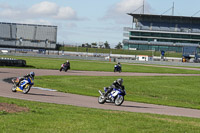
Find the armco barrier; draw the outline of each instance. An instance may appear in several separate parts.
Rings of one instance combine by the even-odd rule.
[[[11,58],[0,58],[0,66],[15,66],[22,67],[26,66],[26,61],[24,60],[19,60]]]
[[[110,61],[108,60],[107,60],[103,57],[96,57],[82,56],[75,56],[63,55],[59,54],[61,55],[55,55],[41,54],[35,54],[21,53],[10,53],[6,54],[7,55],[18,56],[35,57],[39,57],[54,58],[65,58],[66,60],[69,59],[67,60],[71,59],[84,60],[90,60],[105,61]],[[3,55],[5,55],[5,54],[1,54],[0,52],[0,56]],[[113,59],[110,60],[113,61]]]

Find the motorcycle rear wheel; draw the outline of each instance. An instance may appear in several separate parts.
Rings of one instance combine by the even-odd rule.
[[[115,104],[116,106],[120,106],[124,101],[124,96],[117,96],[117,98],[115,100]]]
[[[99,104],[103,104],[107,101],[106,100],[102,95],[98,97],[98,102]]]

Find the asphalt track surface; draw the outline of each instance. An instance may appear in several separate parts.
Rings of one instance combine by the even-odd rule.
[[[120,106],[115,106],[114,104],[108,103],[103,104],[98,104],[98,98],[96,97],[87,96],[65,93],[58,92],[52,91],[48,91],[36,89],[31,89],[29,93],[27,94],[23,94],[19,92],[15,93],[11,92],[11,88],[12,84],[9,83],[2,80],[8,78],[22,76],[30,72],[30,71],[34,71],[35,72],[37,76],[46,75],[78,75],[101,76],[162,76],[160,75],[167,76],[200,76],[200,74],[168,74],[146,73],[128,73],[124,72],[120,73],[108,72],[84,71],[73,71],[71,70],[67,72],[59,72],[58,70],[54,70],[32,69],[18,69],[4,68],[0,68],[0,96],[3,97],[13,98],[27,100],[42,102],[50,103],[63,104],[77,106],[92,108],[102,109],[115,110],[133,112],[147,113],[160,114],[178,116],[192,117],[196,118],[200,118],[200,110],[174,107],[164,106],[160,105],[148,104],[134,102],[124,101],[124,103]]]

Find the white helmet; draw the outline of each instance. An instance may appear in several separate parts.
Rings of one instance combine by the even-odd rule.
[[[120,79],[117,79],[117,83],[120,85],[124,84],[123,83],[123,79],[122,78],[118,78]]]

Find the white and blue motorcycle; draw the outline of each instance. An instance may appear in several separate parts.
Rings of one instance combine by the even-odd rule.
[[[106,87],[104,87],[104,92],[101,92],[101,90],[99,90],[100,95],[98,99],[99,104],[104,104],[105,102],[108,103],[115,103],[116,106],[120,106],[124,101],[124,97],[126,94],[125,90],[119,89],[114,88],[106,97],[104,95],[107,91]]]
[[[27,94],[30,90],[31,88],[34,84],[33,79],[29,77],[28,78],[18,77],[13,79],[12,80],[13,84],[12,89],[11,87],[12,92],[18,92],[16,91],[23,92],[25,94]]]
[[[115,65],[114,68],[114,72],[120,72],[118,73],[122,72],[122,70],[121,65]]]

